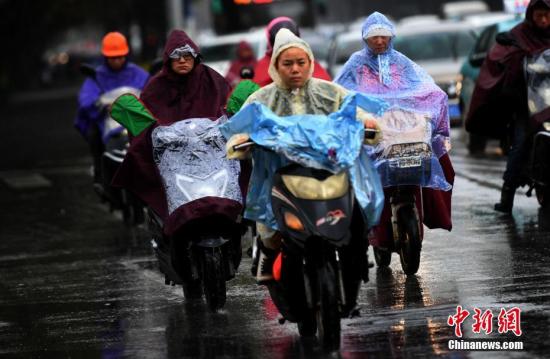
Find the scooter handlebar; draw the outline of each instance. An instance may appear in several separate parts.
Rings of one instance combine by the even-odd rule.
[[[241,150],[255,146],[255,143],[252,141],[249,141],[236,145],[233,146],[233,151],[237,151]]]

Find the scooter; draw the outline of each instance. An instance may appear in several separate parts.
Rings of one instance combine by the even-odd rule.
[[[241,238],[247,228],[241,222],[242,196],[238,182],[239,164],[225,158],[225,140],[218,130],[218,121],[198,118],[179,121],[169,126],[159,126],[153,130],[151,137],[153,144],[154,159],[162,179],[168,204],[169,216],[163,219],[149,207],[147,223],[152,236],[152,244],[158,259],[160,270],[165,276],[165,285],[182,285],[184,297],[188,300],[202,299],[203,293],[209,309],[215,312],[223,307],[226,301],[226,282],[234,277],[241,260]]]
[[[140,90],[132,87],[122,86],[105,92],[97,80],[95,69],[88,65],[84,64],[79,68],[83,74],[96,82],[102,93],[96,103],[97,107],[103,109],[104,115],[100,129],[102,130],[100,134],[104,149],[101,157],[99,173],[101,181],[94,183],[94,189],[103,202],[107,202],[112,210],[121,210],[123,218],[125,224],[129,226],[140,224],[144,222],[144,211],[143,206],[138,199],[125,189],[115,188],[110,185],[113,177],[125,157],[129,144],[128,131],[110,116],[108,109],[120,95],[129,93],[139,96]]]
[[[388,111],[384,118],[378,120],[387,139],[381,143],[376,155],[381,164],[379,168],[386,194],[389,194],[389,203],[391,207],[391,224],[393,240],[373,247],[375,260],[378,267],[386,267],[390,265],[392,252],[398,252],[403,271],[408,275],[413,275],[418,271],[420,263],[423,235],[421,206],[417,207],[417,202],[422,203],[422,193],[421,188],[431,176],[432,151],[430,146],[431,132],[429,120],[424,114],[402,111]]]
[[[304,337],[318,336],[326,350],[336,350],[340,348],[341,318],[358,315],[356,302],[362,279],[368,281],[368,271],[366,234],[352,238],[351,227],[353,221],[364,221],[357,205],[347,172],[342,172],[334,174],[328,171],[306,167],[296,163],[292,163],[277,170],[274,176],[271,191],[271,204],[282,238],[281,250],[273,265],[274,281],[267,282],[267,286],[274,303],[285,320],[297,323],[300,335]],[[234,146],[234,151],[255,145],[253,141]],[[258,256],[257,243],[253,255]]]
[[[547,50],[537,56],[525,59],[525,69],[528,88],[528,104],[530,114],[540,126],[533,138],[533,144],[530,157],[529,173],[530,187],[527,194],[529,197],[534,189],[539,205],[543,208],[548,208],[550,204],[550,165],[548,162],[548,156],[550,149],[550,50]]]

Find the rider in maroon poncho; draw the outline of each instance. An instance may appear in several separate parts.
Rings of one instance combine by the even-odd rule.
[[[524,59],[529,56],[537,55],[543,51],[550,48],[550,0],[533,0],[529,3],[526,13],[525,20],[516,26],[509,32],[497,35],[497,42],[490,50],[483,64],[472,96],[472,100],[466,121],[466,130],[476,134],[500,138],[508,135],[508,127],[512,129],[511,146],[508,156],[500,202],[495,205],[495,209],[509,214],[512,210],[515,192],[518,187],[526,183],[525,165],[528,161],[531,134],[540,125],[535,118],[529,118],[527,103],[527,87],[524,71]],[[549,117],[547,112],[543,111],[543,116]]]
[[[165,220],[164,232],[169,235],[179,227],[179,222],[184,221],[190,210],[196,216],[200,216],[201,212],[212,206],[224,206],[223,200],[200,207],[182,206],[168,217],[167,203],[160,175],[153,159],[151,132],[157,125],[168,125],[187,118],[207,118],[216,119],[225,114],[224,109],[230,88],[226,80],[214,70],[202,63],[199,47],[192,41],[184,31],[175,30],[170,33],[164,50],[162,70],[148,82],[141,95],[141,100],[159,122],[132,140],[132,144],[122,164],[113,181],[113,185],[126,188],[136,195]],[[231,203],[226,209],[229,215],[238,216],[242,208]]]

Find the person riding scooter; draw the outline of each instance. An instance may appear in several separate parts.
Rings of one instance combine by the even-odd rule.
[[[530,152],[532,136],[540,125],[529,113],[525,67],[525,59],[539,54],[550,47],[550,0],[532,0],[528,5],[524,21],[516,26],[507,33],[499,34],[496,44],[490,50],[483,64],[472,96],[472,100],[466,120],[466,130],[472,133],[494,137],[502,138],[510,136],[511,142],[511,147],[508,154],[506,169],[503,175],[503,182],[500,201],[494,205],[494,210],[506,213],[512,212],[515,193],[517,188],[528,183],[527,166]]]
[[[282,116],[287,116],[299,114],[314,114],[327,115],[338,110],[349,92],[340,86],[330,82],[312,77],[314,70],[314,57],[310,47],[306,42],[295,35],[289,29],[283,28],[276,34],[269,70],[273,82],[249,96],[244,106],[256,102],[263,104],[277,115]],[[260,251],[255,268],[255,275],[258,283],[263,284],[273,279],[272,264],[280,248],[281,242],[281,235],[264,223],[257,221],[257,228],[260,238]],[[229,155],[238,158],[245,158],[248,150],[240,150],[233,154],[232,146],[248,141],[249,136],[244,133],[235,135],[228,141]],[[364,241],[364,226],[359,214],[357,221],[355,239],[359,242]],[[362,115],[365,127],[376,128],[376,121],[364,111]],[[368,279],[368,265],[366,257],[366,247],[364,247],[363,279]]]
[[[129,52],[129,47],[125,36],[118,32],[110,32],[103,37],[101,52],[104,57],[104,63],[95,69],[95,78],[87,78],[81,88],[79,93],[78,102],[79,106],[77,116],[74,122],[75,126],[88,142],[93,160],[93,169],[94,183],[101,183],[101,159],[104,149],[102,138],[105,114],[108,109],[98,102],[101,95],[111,90],[121,87],[126,86],[141,90],[145,85],[149,77],[147,72],[127,59]]]
[[[135,194],[149,207],[150,221],[161,268],[166,277],[166,284],[182,284],[187,299],[200,297],[204,293],[212,309],[217,311],[225,302],[225,281],[233,276],[240,260],[240,236],[244,227],[240,221],[242,206],[240,189],[233,185],[240,172],[238,164],[228,162],[224,155],[225,142],[217,130],[218,124],[225,120],[224,107],[230,88],[226,80],[214,70],[201,63],[200,49],[183,30],[173,30],[169,36],[164,50],[162,70],[153,77],[141,93],[141,100],[156,122],[134,138],[127,154],[113,181],[114,186],[123,187]],[[229,263],[228,268],[219,268]]]
[[[434,124],[430,147],[444,171],[444,180],[452,186],[454,179],[454,171],[448,153],[450,146],[447,95],[436,85],[431,77],[415,63],[393,48],[393,40],[396,35],[394,26],[383,14],[376,12],[367,17],[362,27],[361,34],[365,48],[352,54],[334,81],[347,89],[363,93],[386,101],[391,105],[411,113],[425,113]],[[451,216],[451,190],[446,191],[429,188],[423,188],[414,195],[420,223],[424,223],[429,228],[442,228],[450,231],[452,227]],[[392,217],[390,201],[391,195],[389,188],[385,188],[386,203],[379,225],[374,228],[370,235],[370,244],[376,247],[387,247],[393,238]],[[422,231],[422,224],[418,230]]]

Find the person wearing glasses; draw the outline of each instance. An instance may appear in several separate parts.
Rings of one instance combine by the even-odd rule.
[[[158,120],[159,124],[166,125],[187,118],[212,117],[218,118],[224,114],[224,109],[231,87],[224,77],[208,66],[201,63],[200,49],[190,37],[182,30],[174,30],[169,34],[163,55],[163,67],[146,85],[141,95],[141,99],[146,106]]]
[[[182,30],[173,30],[168,36],[163,55],[163,65],[161,70],[149,80],[142,92],[140,99],[153,116],[157,122],[134,138],[124,160],[114,178],[112,185],[125,188],[132,192],[164,219],[168,216],[166,201],[162,181],[153,158],[151,133],[158,126],[167,126],[179,121],[191,118],[209,118],[214,120],[225,115],[225,109],[226,101],[231,89],[229,84],[224,77],[211,68],[201,63],[200,49],[190,37]]]

